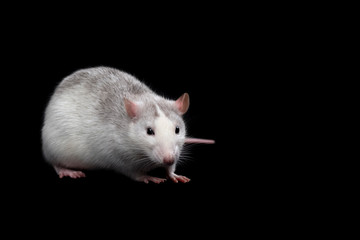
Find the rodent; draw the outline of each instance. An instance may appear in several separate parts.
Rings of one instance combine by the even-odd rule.
[[[46,161],[52,165],[60,178],[67,176],[73,178],[86,177],[82,170],[93,169],[111,169],[127,176],[136,181],[160,183],[165,181],[165,178],[149,176],[148,172],[155,168],[162,167],[166,169],[167,177],[175,182],[187,182],[191,179],[174,173],[185,143],[214,143],[214,140],[186,138],[186,127],[182,117],[187,111],[190,103],[189,96],[186,92],[176,100],[170,100],[158,95],[132,75],[116,69],[107,67],[95,67],[77,71],[64,78],[56,88],[50,99],[45,111],[42,132],[42,150]]]

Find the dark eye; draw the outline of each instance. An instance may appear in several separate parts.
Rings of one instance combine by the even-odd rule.
[[[175,132],[177,134],[179,134],[180,130],[181,129],[177,126],[176,125]]]
[[[150,128],[147,128],[147,134],[150,135],[155,135],[155,133],[152,128],[148,127]]]

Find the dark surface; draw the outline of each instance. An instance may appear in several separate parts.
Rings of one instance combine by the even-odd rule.
[[[19,85],[22,98],[21,109],[27,109],[27,113],[20,114],[25,119],[17,119],[21,124],[20,129],[23,133],[21,148],[16,151],[22,156],[17,158],[16,165],[20,167],[17,179],[20,185],[29,185],[36,190],[54,192],[58,196],[66,197],[66,193],[60,193],[74,190],[98,197],[97,191],[124,199],[140,193],[141,197],[133,197],[141,201],[149,201],[159,198],[158,203],[163,201],[171,205],[167,197],[167,190],[188,201],[193,198],[190,194],[199,194],[204,191],[209,195],[216,194],[214,189],[221,188],[219,184],[225,180],[227,174],[220,172],[223,168],[221,163],[230,161],[225,154],[220,154],[219,150],[229,139],[221,139],[223,125],[218,120],[226,116],[221,116],[217,110],[221,106],[223,94],[219,94],[219,81],[225,78],[222,73],[223,69],[217,69],[216,55],[220,53],[213,52],[211,58],[203,55],[207,52],[198,45],[193,46],[189,43],[183,46],[174,47],[172,51],[167,51],[166,44],[137,47],[136,44],[124,47],[114,45],[110,47],[102,45],[93,46],[77,45],[67,48],[63,49],[51,48],[47,51],[38,45],[24,49],[22,61],[21,74]],[[160,185],[137,183],[111,171],[86,171],[87,179],[58,179],[52,167],[45,163],[41,150],[41,129],[44,111],[48,101],[57,84],[66,76],[79,69],[94,66],[111,66],[131,73],[151,87],[156,92],[169,98],[175,99],[185,92],[190,93],[191,107],[185,117],[190,135],[195,137],[210,138],[218,142],[214,145],[200,145],[191,147],[191,159],[178,169],[178,173],[189,177],[193,180],[188,184],[176,184],[169,182]],[[144,193],[147,199],[142,199]],[[178,199],[173,199],[175,205]],[[165,49],[159,49],[162,45]]]
[[[157,207],[170,206],[175,209],[179,206],[194,207],[208,203],[212,210],[227,208],[232,201],[240,201],[237,207],[249,205],[255,210],[263,207],[264,201],[268,203],[278,193],[277,189],[282,180],[277,177],[279,163],[276,159],[282,156],[272,155],[275,150],[271,147],[276,140],[269,135],[273,131],[270,124],[274,113],[261,94],[272,89],[262,86],[264,82],[256,77],[256,68],[244,60],[230,60],[230,55],[236,54],[236,49],[228,49],[218,46],[212,49],[206,45],[189,43],[183,46],[174,47],[173,51],[159,50],[162,45],[144,47],[140,49],[122,49],[119,42],[119,47],[113,48],[98,46],[93,48],[77,46],[67,50],[52,50],[45,52],[30,51],[21,70],[23,78],[20,85],[25,93],[26,99],[21,105],[23,119],[15,120],[21,122],[22,140],[16,144],[18,154],[16,158],[17,174],[16,181],[27,190],[35,190],[42,195],[52,198],[65,200],[83,198],[87,204],[97,207],[98,200],[106,202],[104,207],[121,208],[123,200],[128,204],[136,204],[136,208],[151,208],[152,203]],[[186,184],[168,182],[159,185],[134,182],[118,174],[108,171],[86,171],[87,177],[83,179],[59,179],[52,168],[44,161],[41,151],[41,129],[44,110],[49,99],[57,84],[64,77],[79,69],[100,65],[114,67],[128,72],[147,83],[153,90],[167,97],[175,99],[184,92],[189,92],[191,101],[190,109],[185,116],[190,136],[215,139],[216,145],[197,145],[191,147],[191,159],[176,171],[192,179]],[[37,54],[36,64],[30,59]],[[267,80],[264,84],[271,85]]]
[[[265,226],[279,223],[278,227],[286,225],[288,219],[304,210],[309,200],[294,189],[299,189],[299,180],[295,179],[301,156],[291,136],[301,131],[301,126],[292,120],[298,117],[291,111],[298,106],[293,98],[297,93],[297,84],[300,74],[289,56],[293,53],[291,42],[286,43],[275,40],[282,34],[264,23],[253,25],[243,24],[238,28],[235,20],[218,26],[212,22],[205,26],[190,24],[188,28],[138,32],[134,29],[130,32],[104,29],[96,34],[90,26],[80,33],[71,28],[63,30],[26,27],[11,45],[12,52],[7,59],[10,86],[4,89],[12,95],[4,103],[7,112],[5,128],[11,131],[6,148],[10,153],[7,160],[4,184],[9,193],[9,206],[15,203],[16,209],[28,216],[38,215],[39,209],[52,216],[66,216],[72,220],[79,218],[97,222],[110,217],[125,219],[131,224],[146,223],[177,225],[188,225],[201,231],[209,231],[208,227],[199,227],[206,222],[215,226],[220,222],[226,222],[229,228],[256,229],[258,225]],[[190,108],[185,117],[189,133],[193,137],[216,139],[216,145],[196,145],[191,148],[191,160],[176,171],[192,179],[186,184],[167,182],[159,185],[139,183],[110,171],[85,171],[87,177],[83,179],[59,179],[52,167],[45,163],[41,150],[41,129],[45,107],[56,86],[62,79],[78,69],[95,66],[109,66],[129,72],[144,82],[159,94],[175,99],[185,92],[189,93],[191,101]],[[222,234],[226,234],[227,230],[221,230]]]

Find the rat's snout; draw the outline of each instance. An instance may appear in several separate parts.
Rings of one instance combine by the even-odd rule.
[[[175,164],[176,163],[179,156],[179,150],[177,146],[167,145],[168,146],[161,145],[163,146],[158,146],[158,147],[154,149],[154,151],[153,155],[156,157],[157,161],[166,166],[170,166]]]
[[[163,159],[163,163],[166,165],[171,166],[173,163],[174,165],[175,160],[175,156],[171,155],[166,155]]]

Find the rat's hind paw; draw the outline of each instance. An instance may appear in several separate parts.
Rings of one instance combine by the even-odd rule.
[[[85,174],[81,171],[77,171],[64,168],[54,166],[54,168],[57,173],[60,179],[61,178],[65,177],[67,176],[71,178],[78,178],[85,177]]]

